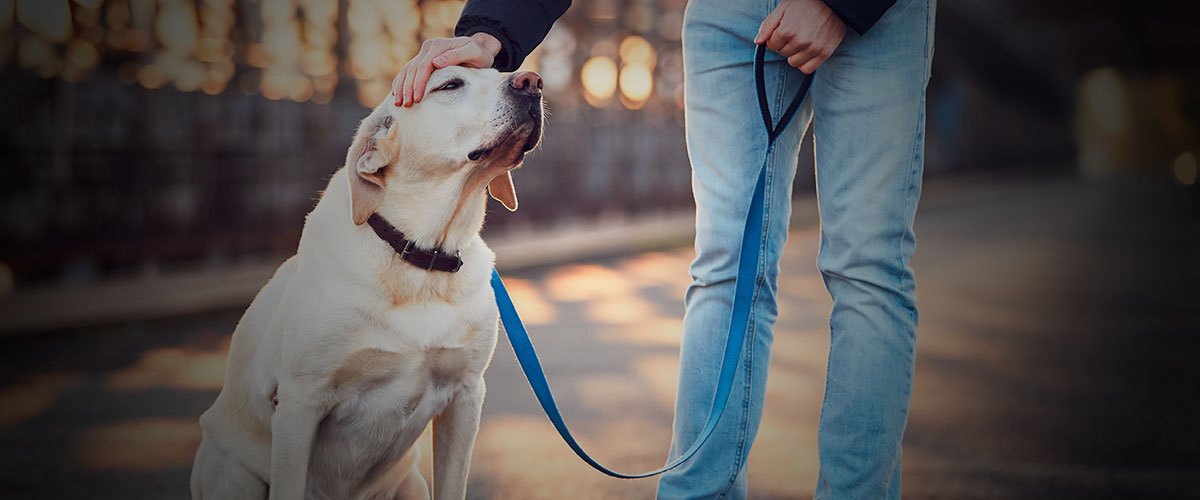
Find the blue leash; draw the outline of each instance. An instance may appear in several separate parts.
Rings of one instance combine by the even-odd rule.
[[[659,469],[639,474],[626,474],[613,471],[598,463],[585,452],[571,434],[557,406],[535,350],[498,273],[494,268],[491,280],[502,322],[515,354],[529,383],[546,414],[563,439],[581,459],[596,469],[610,476],[629,479],[650,477],[674,469],[695,455],[711,435],[725,409],[746,335],[757,276],[756,269],[760,251],[740,252],[731,321],[715,394],[708,420],[693,444],[682,454]],[[758,45],[754,61],[758,101],[768,135],[768,152],[778,136],[786,127],[803,101],[812,82],[812,76],[808,75],[778,124],[773,126],[767,100],[763,72],[765,45]],[[762,236],[766,171],[765,160],[759,173],[747,217],[741,245],[741,249],[757,249]]]

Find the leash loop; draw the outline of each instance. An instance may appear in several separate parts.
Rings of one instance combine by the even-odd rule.
[[[768,136],[768,142],[772,144],[778,136],[788,125],[805,98],[813,80],[813,74],[805,75],[800,88],[782,115],[779,123],[775,124],[771,118],[765,86],[764,69],[764,63],[766,48],[765,44],[759,44],[756,48],[754,61],[756,88],[760,110]]]
[[[587,454],[571,434],[557,406],[531,340],[497,271],[493,269],[491,283],[496,299],[501,321],[519,363],[534,393],[547,416],[567,445],[585,462],[599,471],[613,477],[628,479],[651,477],[676,468],[696,454],[712,434],[725,410],[749,326],[749,318],[753,304],[763,227],[764,204],[766,177],[766,158],[760,169],[748,212],[741,243],[731,319],[714,397],[708,419],[693,444],[679,456],[658,469],[648,472],[632,474],[619,473],[604,467]],[[807,75],[799,90],[777,124],[772,123],[767,100],[763,72],[765,45],[757,45],[754,63],[758,100],[768,137],[768,153],[776,138],[786,127],[803,101],[812,82],[812,75]]]

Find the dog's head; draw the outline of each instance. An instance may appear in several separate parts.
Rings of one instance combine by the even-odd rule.
[[[388,195],[401,187],[453,181],[462,187],[463,196],[487,186],[489,193],[511,211],[516,209],[517,201],[510,171],[520,165],[526,153],[536,147],[541,137],[543,111],[540,77],[528,71],[505,76],[492,69],[473,69],[454,66],[434,71],[428,80],[425,96],[421,102],[407,108],[395,106],[393,97],[388,96],[360,125],[346,159],[350,184],[354,223],[361,224],[384,202]]]

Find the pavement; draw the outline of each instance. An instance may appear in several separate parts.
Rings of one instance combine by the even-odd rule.
[[[931,180],[917,218],[918,248],[914,261],[921,314],[912,409],[904,444],[904,499],[1017,499],[1200,498],[1200,363],[1195,362],[1200,341],[1200,192],[1147,180],[1089,183],[1063,177],[990,174]],[[187,499],[187,476],[199,435],[196,419],[220,389],[229,337],[244,305],[212,311],[174,314],[0,339],[0,499]],[[669,443],[684,292],[692,251],[687,245],[536,266],[515,266],[504,275],[535,342],[566,418],[583,446],[604,464],[622,471],[642,471],[661,465]],[[815,267],[819,230],[809,223],[794,226],[782,263],[778,320],[762,428],[749,459],[751,499],[811,499],[817,472],[816,434],[828,346],[827,318],[831,305]],[[616,481],[591,470],[570,452],[541,413],[504,339],[487,373],[488,393],[473,459],[468,499],[652,499],[654,480]]]

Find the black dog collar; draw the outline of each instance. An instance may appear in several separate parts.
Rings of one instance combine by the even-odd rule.
[[[371,215],[368,219],[368,223],[379,237],[390,245],[399,254],[400,258],[416,267],[429,271],[456,272],[461,268],[463,261],[456,255],[451,255],[439,248],[431,250],[424,250],[419,248],[401,232],[376,213]]]

